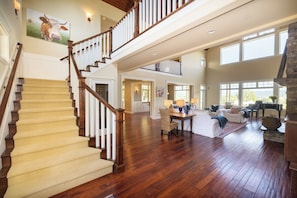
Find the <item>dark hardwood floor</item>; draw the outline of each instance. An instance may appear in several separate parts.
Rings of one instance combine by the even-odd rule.
[[[172,136],[169,140],[168,135],[160,135],[160,120],[153,120],[149,118],[148,114],[142,113],[140,114],[126,115],[124,139],[125,172],[120,174],[111,174],[95,180],[54,196],[56,198],[66,198],[113,197],[119,198],[126,197],[136,198],[151,197],[242,197],[296,197],[297,177],[295,172],[293,176],[293,186],[295,186],[291,194],[291,173],[288,168],[288,163],[284,158],[284,149],[283,144],[266,141],[263,141],[263,134],[259,129],[261,125],[261,121],[250,121],[246,127],[223,138],[216,138],[212,139],[198,135],[191,135],[187,132],[181,137]]]

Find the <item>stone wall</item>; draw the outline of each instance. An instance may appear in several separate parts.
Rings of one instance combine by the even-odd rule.
[[[293,114],[297,114],[297,23],[294,23],[289,25],[288,33],[289,33],[288,41],[287,46],[287,67],[286,71],[287,79],[287,115]]]

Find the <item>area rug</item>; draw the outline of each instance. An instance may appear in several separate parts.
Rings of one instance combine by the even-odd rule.
[[[218,137],[221,138],[222,138],[236,131],[237,131],[242,128],[246,126],[247,123],[238,123],[228,122],[222,130]]]

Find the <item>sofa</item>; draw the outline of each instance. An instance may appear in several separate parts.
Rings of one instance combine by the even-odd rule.
[[[243,108],[237,107],[231,107],[231,109],[220,109],[220,111],[219,115],[223,116],[223,117],[227,118],[228,122],[243,123],[247,121],[247,119],[245,115],[245,112],[241,109]]]
[[[214,119],[212,119],[209,113],[209,111],[205,110],[196,110],[191,112],[189,112],[195,114],[195,116],[193,116],[193,122],[192,131],[193,133],[201,135],[212,138],[217,137],[218,137],[222,130],[219,125],[219,124],[218,120]],[[184,130],[189,131],[190,131],[191,127],[190,126],[190,122],[189,120],[185,120],[184,123]],[[178,128],[181,129],[181,122],[178,122]]]

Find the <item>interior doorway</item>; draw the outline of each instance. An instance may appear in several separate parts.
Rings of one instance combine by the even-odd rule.
[[[96,84],[96,93],[98,93],[102,98],[108,102],[109,102],[108,97],[109,94],[108,89],[108,84]]]
[[[149,112],[151,111],[152,93],[152,82],[150,81],[144,80],[126,79],[123,81],[122,88],[122,104],[125,108],[125,112],[128,113],[138,113]]]

